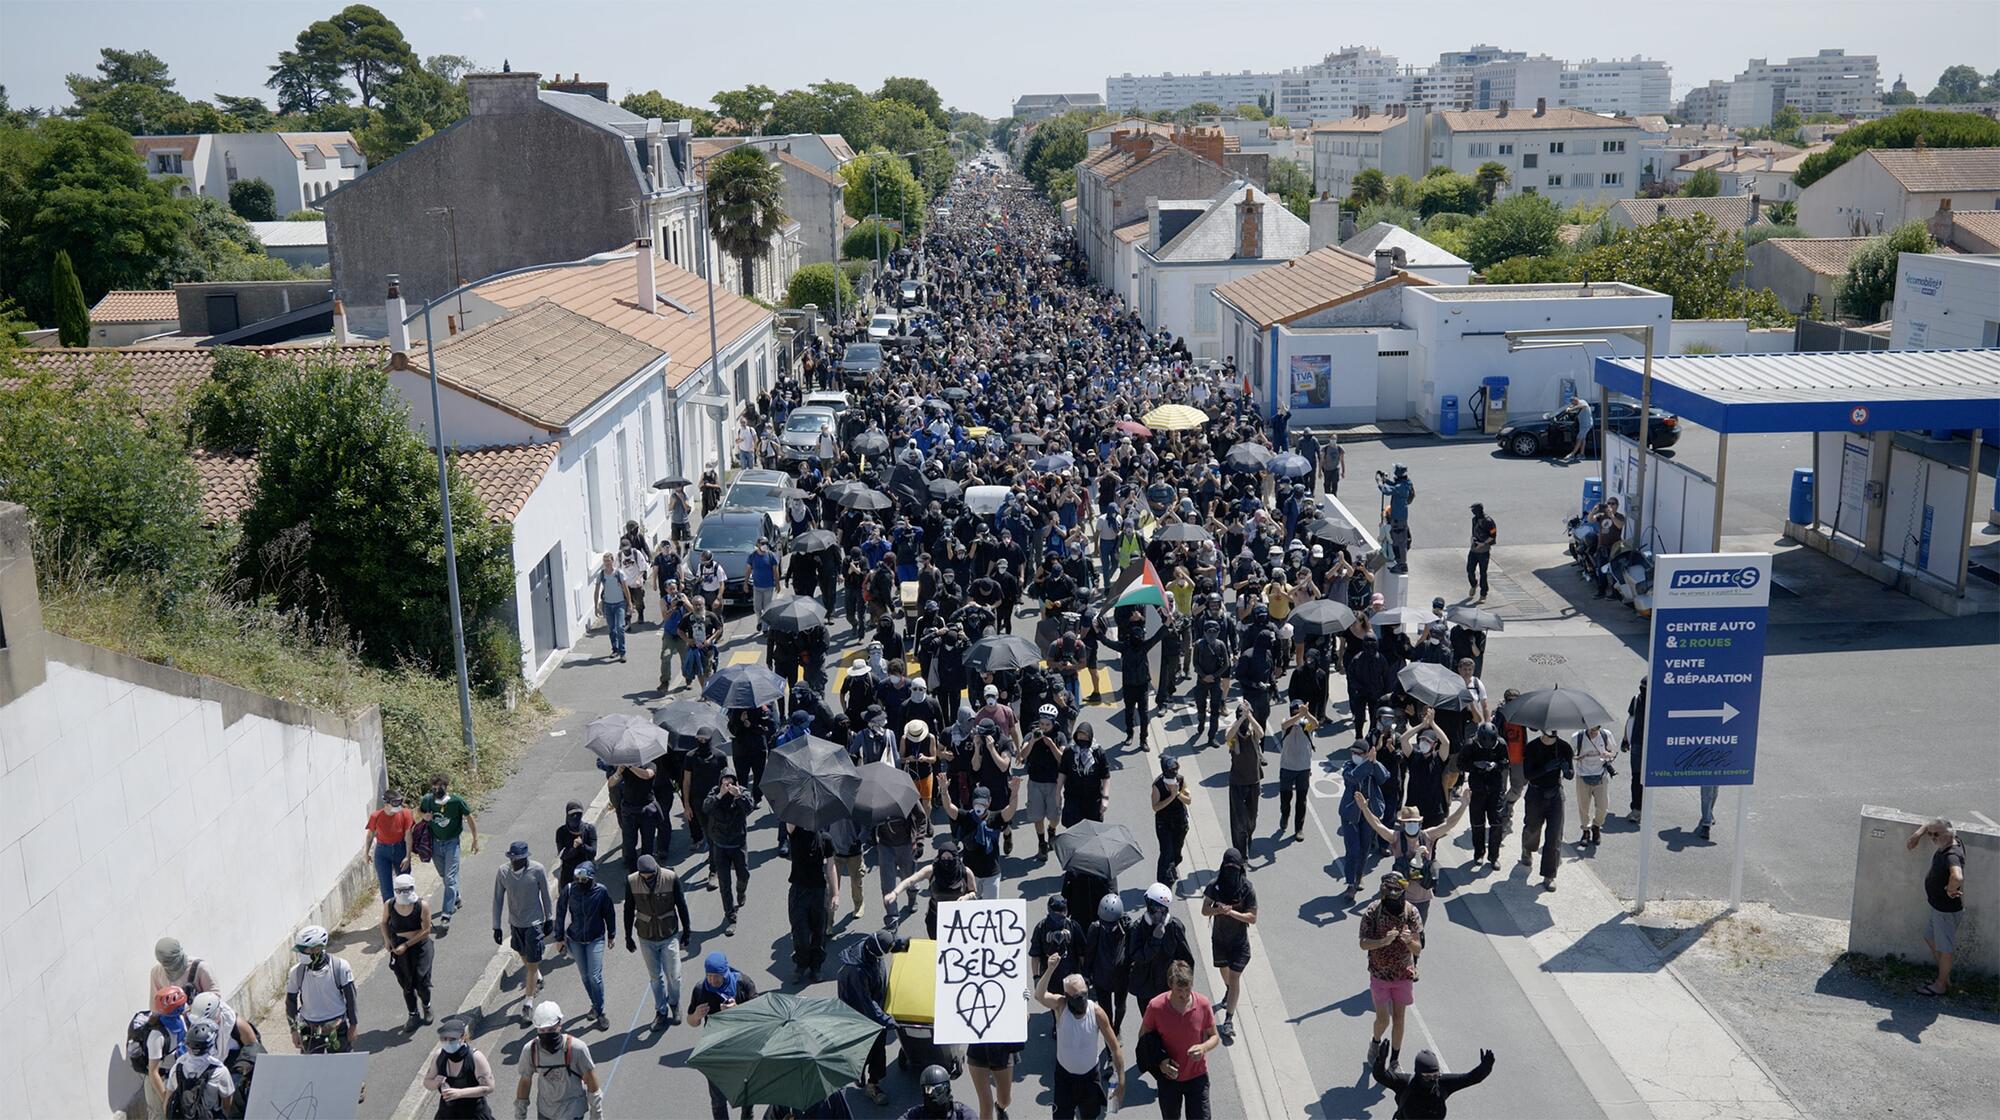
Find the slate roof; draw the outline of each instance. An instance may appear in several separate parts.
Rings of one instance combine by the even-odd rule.
[[[1399,226],[1385,222],[1379,222],[1341,244],[1340,248],[1372,261],[1372,254],[1376,249],[1404,249],[1406,262],[1409,266],[1437,267],[1466,267],[1469,263],[1418,235]]]
[[[1338,247],[1329,246],[1216,287],[1214,295],[1239,309],[1261,327],[1287,322],[1398,284],[1428,285],[1432,282],[1405,272],[1392,273],[1387,279],[1376,281],[1373,262]]]
[[[646,134],[646,119],[628,111],[617,105],[586,94],[570,93],[553,90],[539,90],[538,97],[542,103],[579,119],[619,133],[631,139],[643,139]]]
[[[173,290],[163,290],[115,290],[108,292],[88,312],[92,323],[130,323],[178,321],[177,299]]]
[[[560,432],[597,402],[664,355],[661,350],[544,299],[458,335],[436,349],[439,381],[548,430]]]
[[[1872,149],[1864,154],[1873,158],[1908,191],[1915,193],[1972,190],[2000,190],[2000,147],[1944,149]]]
[[[147,408],[163,408],[174,404],[177,398],[208,380],[213,372],[216,347],[173,348],[127,347],[121,348],[20,349],[12,357],[18,367],[45,369],[60,377],[122,376]],[[302,365],[330,351],[340,363],[386,365],[388,348],[380,343],[336,347],[318,343],[306,345],[279,345],[247,348],[260,355],[292,359]]]
[[[1635,129],[1639,127],[1633,119],[1622,117],[1608,117],[1578,109],[1565,107],[1549,107],[1542,116],[1536,116],[1532,107],[1513,106],[1504,117],[1496,110],[1447,111],[1437,114],[1452,132],[1500,132],[1534,130]]]
[[[454,450],[451,457],[473,492],[479,496],[490,520],[512,522],[556,459],[561,444],[543,443]],[[254,502],[258,463],[255,455],[214,454],[197,450],[193,455],[205,518],[210,525],[239,520]]]
[[[268,248],[301,247],[325,247],[329,244],[325,221],[257,221],[248,223],[262,244]]]
[[[662,260],[655,260],[659,294],[697,312],[686,315],[663,301],[655,314],[649,314],[635,302],[634,262],[616,261],[594,266],[546,270],[498,281],[479,289],[479,297],[507,309],[518,309],[543,299],[651,346],[669,356],[667,382],[670,387],[679,385],[711,359],[707,318],[708,285],[700,277]],[[717,340],[725,351],[740,339],[761,330],[768,331],[773,314],[755,302],[717,288],[714,292]]]
[[[1237,206],[1250,191],[1262,205],[1259,256],[1251,259],[1292,259],[1310,250],[1310,227],[1284,207],[1282,200],[1240,179],[1210,199],[1202,201],[1203,211],[1152,254],[1158,260],[1203,261],[1232,259],[1238,243]]]
[[[1752,223],[1756,216],[1753,212],[1751,195],[1685,198],[1677,197],[1654,199],[1621,199],[1613,203],[1614,219],[1633,226],[1648,226],[1660,218],[1663,207],[1665,216],[1686,220],[1697,213],[1706,214],[1720,227],[1726,229],[1740,229]]]

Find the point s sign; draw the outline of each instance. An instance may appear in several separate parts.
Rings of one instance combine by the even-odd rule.
[[[1754,566],[1733,568],[1703,568],[1681,569],[1673,573],[1669,585],[1672,590],[1707,589],[1728,589],[1747,590],[1754,589],[1762,580],[1762,571]]]

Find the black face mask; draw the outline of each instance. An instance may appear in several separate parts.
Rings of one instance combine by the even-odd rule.
[[[566,818],[566,822],[571,829],[579,829],[583,820],[583,814],[579,813],[569,814]]]
[[[553,1052],[561,1046],[562,1037],[559,1031],[546,1032],[539,1035],[539,1042],[544,1050]]]
[[[1384,893],[1381,898],[1382,908],[1384,912],[1394,915],[1399,914],[1403,911],[1405,904],[1405,899],[1402,893]]]
[[[1079,1017],[1083,1015],[1089,1003],[1089,996],[1087,992],[1078,994],[1065,994],[1065,1001],[1067,1008],[1070,1013]]]
[[[653,888],[657,886],[658,878],[658,874],[641,872],[640,875],[641,879],[649,889]]]
[[[525,870],[529,862],[528,858],[524,857],[523,858],[510,860],[510,864],[513,870],[518,871]]]

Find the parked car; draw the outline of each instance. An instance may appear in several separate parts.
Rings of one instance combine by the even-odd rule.
[[[898,306],[907,307],[917,305],[922,302],[924,293],[923,285],[915,280],[904,280],[900,285],[898,291]]]
[[[886,341],[895,335],[899,321],[898,315],[890,314],[877,314],[871,318],[867,330],[869,341],[876,342]]]
[[[788,523],[784,491],[794,485],[794,480],[782,471],[763,469],[746,469],[737,475],[724,495],[720,510],[748,510],[761,513],[772,519],[781,534]]]
[[[879,343],[868,342],[850,344],[845,349],[839,363],[843,377],[850,382],[866,382],[881,371],[883,364],[883,350]]]
[[[817,450],[821,433],[836,430],[839,419],[831,409],[815,406],[804,406],[795,409],[790,413],[779,436],[781,458],[787,461],[803,461],[813,456]]]
[[[1497,442],[1501,448],[1517,456],[1530,457],[1546,454],[1567,454],[1575,447],[1577,424],[1574,412],[1542,413],[1539,418],[1510,419],[1497,434]],[[1672,447],[1679,439],[1678,417],[1656,408],[1652,412],[1648,427],[1648,444],[1655,449]],[[1628,438],[1636,436],[1638,429],[1638,406],[1614,401],[1610,406],[1609,427]],[[1586,440],[1586,454],[1595,454],[1604,424],[1594,424]]]
[[[801,404],[808,407],[821,407],[829,409],[838,417],[845,413],[850,405],[849,395],[843,390],[817,390],[805,394]]]
[[[769,538],[773,548],[782,551],[776,524],[768,514],[745,508],[722,508],[702,518],[692,545],[696,558],[703,551],[710,552],[723,569],[725,580],[724,601],[752,599],[747,561],[760,537]]]

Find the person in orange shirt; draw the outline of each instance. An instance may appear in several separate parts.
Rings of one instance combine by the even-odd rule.
[[[404,804],[403,797],[399,791],[391,789],[384,794],[382,807],[372,812],[367,819],[365,826],[382,900],[386,905],[393,896],[394,877],[409,870],[408,834],[415,817]]]

